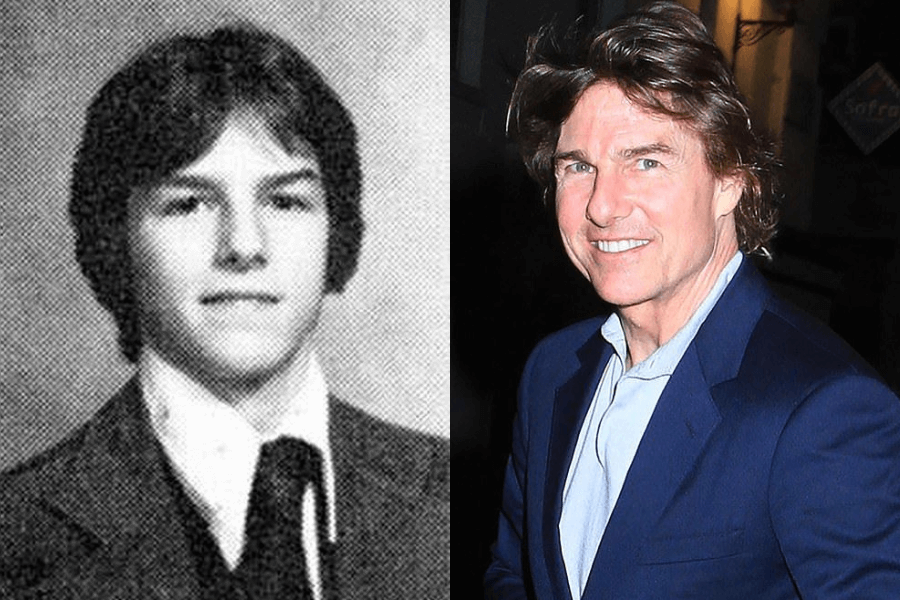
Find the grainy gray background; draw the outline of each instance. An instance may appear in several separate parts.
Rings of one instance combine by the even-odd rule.
[[[90,415],[130,375],[130,367],[118,354],[112,320],[97,304],[76,266],[66,211],[69,170],[87,104],[102,82],[141,46],[176,30],[203,28],[236,19],[247,19],[288,39],[315,62],[347,104],[358,126],[364,173],[364,213],[368,225],[358,273],[343,294],[328,298],[319,332],[321,352],[331,389],[352,403],[395,422],[449,437],[450,168],[449,35],[449,5],[441,0],[420,0],[414,3],[344,0],[107,0],[88,2],[57,0],[4,0],[0,6],[0,375],[0,468],[50,444]]]

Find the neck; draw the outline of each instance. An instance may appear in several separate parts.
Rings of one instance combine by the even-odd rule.
[[[296,397],[303,382],[307,376],[312,353],[309,348],[303,347],[282,369],[257,379],[238,380],[232,384],[219,385],[219,390],[210,388],[218,397],[232,405],[259,433],[265,433],[274,430],[283,419]]]
[[[195,384],[205,388],[213,397],[231,406],[258,432],[263,435],[276,429],[295,400],[308,376],[313,353],[311,345],[306,343],[284,363],[260,373],[250,375],[242,374],[226,377],[202,371],[189,370],[158,353],[161,358]]]
[[[711,291],[722,271],[738,250],[737,243],[716,247],[708,262],[692,279],[653,300],[627,307],[618,307],[617,311],[623,328],[627,347],[626,368],[639,364],[672,338],[688,322]]]

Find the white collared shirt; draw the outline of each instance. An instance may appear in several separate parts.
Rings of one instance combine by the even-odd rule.
[[[596,553],[638,447],[661,395],[681,359],[707,317],[736,273],[743,259],[739,251],[726,265],[708,294],[688,321],[672,338],[653,352],[648,358],[625,371],[627,352],[625,335],[618,314],[611,315],[601,327],[601,333],[614,349],[601,377],[579,433],[563,491],[563,506],[558,525],[562,552],[571,595],[576,600],[582,597]]]
[[[328,439],[328,418],[329,402],[326,384],[319,362],[313,353],[290,374],[292,398],[285,416],[271,431],[261,434],[231,405],[217,398],[207,389],[170,364],[152,349],[145,347],[139,361],[139,379],[153,430],[161,443],[179,480],[207,523],[227,565],[232,569],[237,566],[243,549],[245,519],[257,461],[261,444],[281,436],[297,437],[317,447],[322,454],[329,519],[329,537],[332,542],[336,539],[335,511],[335,487],[331,448]],[[314,496],[310,489],[303,498],[304,549],[309,562],[307,568],[314,591],[320,590]]]

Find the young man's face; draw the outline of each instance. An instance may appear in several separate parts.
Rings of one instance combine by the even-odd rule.
[[[202,381],[220,386],[253,384],[283,370],[306,347],[320,311],[325,276],[328,230],[326,195],[319,164],[311,148],[304,144],[298,152],[289,154],[251,117],[232,117],[210,151],[166,179],[133,195],[129,207],[129,241],[142,326],[142,339],[173,364]]]
[[[602,82],[586,90],[561,128],[556,155],[556,204],[558,221],[567,253],[603,299],[618,307],[643,306],[664,315],[700,299],[738,247],[733,212],[742,191],[737,182],[717,179],[706,164],[701,138],[672,119],[650,113],[630,102],[617,86]]]

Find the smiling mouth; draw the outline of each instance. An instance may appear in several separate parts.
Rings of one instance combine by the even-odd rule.
[[[600,240],[591,242],[592,246],[605,253],[619,253],[643,246],[649,243],[649,240],[628,239],[626,240],[616,240],[612,241]]]
[[[206,305],[219,305],[241,303],[243,302],[261,304],[275,304],[279,302],[280,298],[273,294],[262,292],[234,291],[224,291],[203,295],[200,299],[201,304]]]

